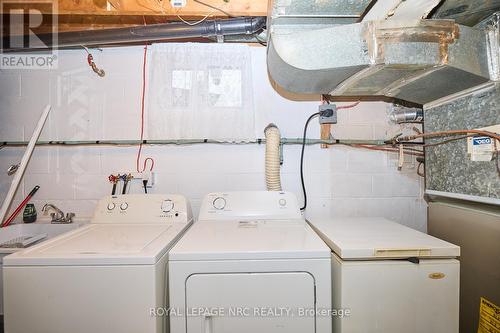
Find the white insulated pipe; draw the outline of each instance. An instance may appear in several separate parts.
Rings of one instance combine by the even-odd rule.
[[[10,188],[0,210],[0,223],[4,223],[3,222],[12,202],[19,185],[21,181],[28,164],[31,157],[37,141],[41,133],[49,113],[51,109],[51,105],[47,105],[43,111],[36,127],[29,142],[26,150],[23,156],[18,169],[11,184]]]
[[[265,129],[264,132],[266,140],[265,165],[266,186],[268,191],[281,191],[282,189],[281,185],[280,170],[280,141],[281,139],[280,132],[277,126],[273,124],[269,124]]]

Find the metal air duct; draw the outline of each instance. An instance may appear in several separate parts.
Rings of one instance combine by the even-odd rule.
[[[306,20],[296,13],[290,16],[281,4],[283,0],[276,0],[269,17],[268,69],[272,78],[286,90],[297,93],[328,94],[339,97],[377,96],[394,98],[420,104],[424,104],[499,78],[498,25],[489,28],[497,30],[494,34],[485,30],[459,25],[451,20],[387,20],[352,23],[339,22],[340,17],[308,16]],[[350,9],[354,16],[360,16],[362,9],[352,5]],[[323,1],[333,8],[340,2],[347,4],[342,0]],[[292,0],[292,2],[306,2],[309,0]],[[363,4],[369,6],[369,1]]]

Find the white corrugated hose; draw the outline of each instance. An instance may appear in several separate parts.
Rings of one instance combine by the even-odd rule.
[[[269,124],[265,129],[264,132],[266,140],[265,167],[266,183],[268,191],[282,191],[280,173],[280,138],[281,140],[280,132],[277,126],[273,124]]]

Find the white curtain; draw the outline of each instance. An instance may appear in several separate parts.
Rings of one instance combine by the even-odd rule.
[[[227,44],[166,43],[168,44],[154,44],[151,48],[147,89],[148,139],[212,139],[226,141],[247,141],[255,139],[253,100],[251,70],[251,56],[248,45]]]

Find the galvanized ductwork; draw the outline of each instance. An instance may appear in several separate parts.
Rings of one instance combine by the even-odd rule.
[[[271,77],[286,90],[298,93],[330,94],[334,96],[385,96],[420,104],[424,104],[438,99],[499,78],[498,35],[481,29],[462,26],[450,20],[420,20],[408,21],[388,20],[353,23],[345,22],[349,18],[361,17],[363,12],[369,9],[370,1],[356,2],[349,7],[350,1],[337,0],[324,2],[336,9],[336,3],[344,3],[343,11],[334,16],[331,10],[327,16],[301,16],[297,11],[297,4],[289,11],[282,0],[275,0],[269,20],[268,67]],[[292,3],[305,2],[310,0],[292,0]]]

